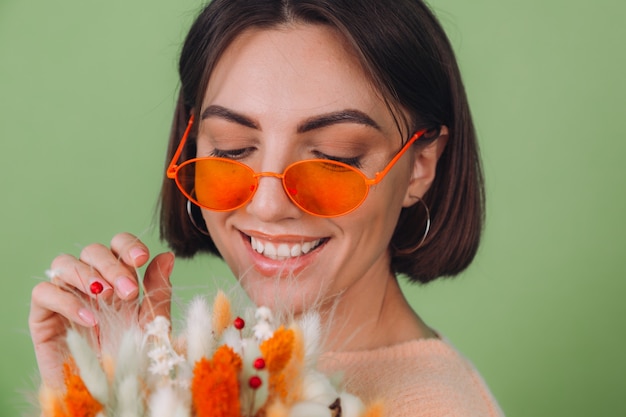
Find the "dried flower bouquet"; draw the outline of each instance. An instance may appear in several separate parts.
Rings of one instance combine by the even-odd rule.
[[[189,305],[181,335],[172,339],[170,321],[159,315],[143,329],[136,325],[130,327],[105,318],[97,327],[95,340],[74,330],[68,330],[67,340],[70,356],[64,365],[65,388],[61,393],[42,385],[39,396],[42,413],[45,417],[323,417],[382,417],[382,405],[378,403],[367,406],[357,397],[346,392],[316,369],[321,333],[320,320],[318,314],[310,313],[288,323],[276,323],[269,308],[245,308],[235,316],[230,299],[221,290],[216,296],[211,307],[205,298],[196,298]]]

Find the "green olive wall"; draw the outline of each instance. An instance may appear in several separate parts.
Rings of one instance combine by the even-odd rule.
[[[462,69],[482,147],[488,194],[488,218],[483,244],[475,263],[460,277],[423,287],[405,287],[417,312],[476,363],[508,416],[625,416],[626,370],[626,255],[626,171],[623,160],[626,153],[626,3],[611,0],[585,1],[431,0],[431,4],[448,31]],[[162,250],[154,220],[155,204],[164,165],[164,152],[177,85],[176,68],[178,49],[201,1],[60,0],[55,2],[0,0],[0,223],[0,335],[0,416],[29,415],[25,392],[34,392],[36,371],[27,325],[30,292],[55,256],[63,252],[75,254],[92,241],[105,242],[122,230],[140,235],[156,252]],[[233,286],[228,270],[219,261],[204,258],[177,264],[174,274],[178,303],[218,285]]]

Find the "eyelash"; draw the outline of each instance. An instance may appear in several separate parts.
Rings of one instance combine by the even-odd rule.
[[[214,148],[210,156],[215,157],[230,159],[236,160],[244,158],[250,154],[252,150],[251,148],[246,148],[227,150],[223,150]]]
[[[362,166],[360,157],[337,157],[329,155],[316,151],[314,153],[318,159],[326,159],[334,161],[343,163],[351,166],[355,168],[361,168]]]
[[[237,160],[246,158],[252,151],[252,148],[243,148],[239,149],[225,150],[214,148],[209,156],[216,157]],[[362,166],[360,157],[339,157],[328,155],[318,151],[313,151],[316,158],[329,160],[343,163],[356,168],[361,168]]]

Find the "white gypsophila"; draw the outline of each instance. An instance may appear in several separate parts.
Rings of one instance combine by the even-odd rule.
[[[164,346],[158,346],[148,352],[148,355],[151,360],[151,363],[149,367],[150,372],[155,375],[161,375],[165,376],[169,375],[172,368],[169,358],[169,350]]]
[[[273,316],[271,310],[267,307],[263,306],[256,308],[255,316],[256,320],[261,321],[268,322],[272,322],[273,320]]]
[[[264,341],[270,338],[273,334],[273,328],[268,322],[262,321],[256,324],[253,328],[254,337],[260,342]]]
[[[274,327],[272,323],[273,317],[271,310],[267,307],[261,306],[256,309],[255,314],[256,323],[252,328],[254,336],[259,342],[263,342],[271,337],[274,331]]]
[[[148,357],[152,360],[148,370],[154,375],[168,376],[178,365],[184,363],[185,359],[181,356],[173,349],[169,338],[170,324],[169,320],[162,316],[157,316],[154,320],[147,325],[144,341],[151,336],[154,338],[154,347],[148,351]]]
[[[170,322],[168,319],[163,316],[157,316],[146,326],[145,335],[146,337],[153,336],[162,341],[167,341],[169,342]]]

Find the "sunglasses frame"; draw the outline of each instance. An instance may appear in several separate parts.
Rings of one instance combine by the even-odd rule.
[[[258,180],[260,177],[267,176],[281,179],[285,193],[293,204],[303,211],[314,216],[327,218],[341,216],[349,213],[359,207],[365,200],[369,192],[370,187],[379,183],[393,167],[415,141],[422,137],[427,130],[425,129],[416,132],[410,138],[381,171],[376,172],[374,178],[369,178],[361,171],[352,166],[338,161],[323,159],[308,159],[295,162],[286,167],[282,174],[271,172],[264,172],[256,173],[251,167],[238,161],[225,158],[211,157],[194,158],[187,160],[180,164],[177,164],[194,122],[194,115],[191,116],[180,142],[166,171],[167,178],[172,179],[176,182],[178,188],[190,201],[205,209],[217,212],[226,212],[235,210],[247,204],[252,198],[258,188]],[[284,179],[284,173],[288,171],[292,166],[307,162],[318,162],[331,163],[348,169],[359,174],[363,179],[366,186],[365,192],[362,199],[352,208],[342,213],[330,215],[317,214],[302,207],[290,194],[287,189]],[[216,209],[204,206],[188,193],[179,181],[177,174],[180,168],[189,164],[205,159],[219,160],[243,166],[251,172],[257,184],[257,185],[248,198],[236,207],[225,209]]]

